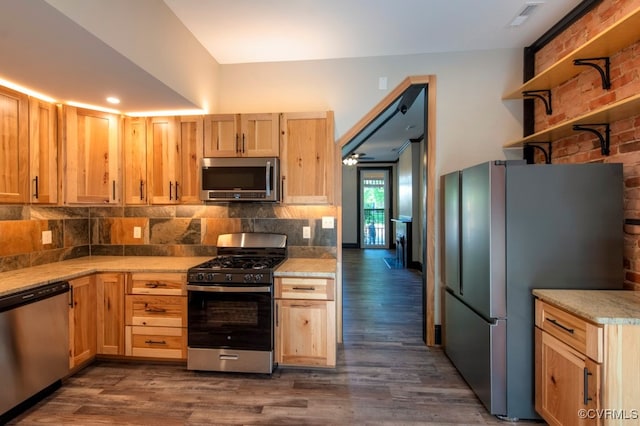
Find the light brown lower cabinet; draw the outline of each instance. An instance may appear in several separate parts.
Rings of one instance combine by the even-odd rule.
[[[96,303],[97,299],[95,281],[93,274],[79,278],[69,280],[70,287],[69,320],[69,346],[70,350],[69,359],[69,368],[73,369],[94,358],[97,352],[96,327]]]
[[[124,307],[125,285],[125,274],[121,273],[100,273],[95,276],[96,281],[97,303],[97,354],[114,355],[124,355]]]
[[[535,410],[551,425],[640,425],[640,326],[628,324],[596,324],[536,298],[535,323]]]
[[[177,273],[152,274],[148,273],[130,273],[127,285],[127,293],[125,297],[125,356],[173,359],[186,360],[187,348],[187,314],[186,275]]]
[[[335,290],[335,283],[333,279],[317,278],[279,277],[275,279],[276,315],[275,357],[278,364],[284,366],[313,367],[335,367],[336,361],[336,317],[334,296]]]

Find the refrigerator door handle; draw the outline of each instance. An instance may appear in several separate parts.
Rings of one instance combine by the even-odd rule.
[[[459,202],[458,215],[458,247],[461,248],[462,246],[462,237],[463,231],[462,227],[463,221],[461,203],[462,205],[462,193],[463,189],[462,180],[462,171],[458,180],[458,198]],[[464,280],[462,264],[463,264],[463,251],[459,249],[459,273],[459,293],[461,297],[464,293]]]

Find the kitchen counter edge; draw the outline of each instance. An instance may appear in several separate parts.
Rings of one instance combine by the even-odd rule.
[[[186,273],[188,269],[210,259],[212,256],[199,257],[136,256],[89,256],[19,269],[0,273],[0,297],[25,290],[29,290],[45,284],[68,280],[95,273],[110,272]],[[336,278],[336,259],[321,259],[289,258],[275,270],[274,276],[290,276],[313,277]]]
[[[625,290],[572,290],[550,289],[534,289],[532,292],[535,297],[595,323],[603,325],[607,324],[620,325],[640,325],[640,292]]]

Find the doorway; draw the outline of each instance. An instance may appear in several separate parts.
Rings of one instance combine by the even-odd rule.
[[[389,226],[391,214],[390,209],[390,174],[388,169],[365,169],[361,168],[359,171],[360,204],[360,216],[359,220],[360,226],[360,247],[365,248],[389,248]]]
[[[439,344],[440,325],[436,323],[437,306],[435,300],[440,298],[436,291],[435,274],[435,245],[437,237],[435,224],[436,210],[436,162],[435,121],[436,77],[432,75],[408,76],[336,142],[341,152],[341,160],[345,159],[347,154],[353,153],[363,143],[363,136],[369,128],[383,125],[389,118],[389,111],[395,109],[404,114],[403,101],[406,94],[416,94],[416,87],[424,88],[424,142],[421,147],[420,158],[419,194],[413,198],[420,206],[420,215],[412,219],[420,239],[418,250],[422,265],[422,287],[423,337],[428,346]],[[339,341],[342,335],[342,279],[337,288],[337,302],[338,313],[337,324]],[[342,235],[339,235],[338,261],[342,262],[342,256],[340,251],[343,246]],[[338,164],[336,171],[342,181],[343,164]],[[359,221],[360,208],[354,212],[354,222]],[[351,200],[343,199],[343,206],[346,210]],[[357,233],[361,234],[362,223],[358,223]],[[345,224],[346,232],[351,232]]]

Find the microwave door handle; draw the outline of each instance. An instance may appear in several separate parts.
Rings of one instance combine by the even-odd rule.
[[[267,160],[266,165],[266,196],[270,196],[271,194],[271,162]]]

